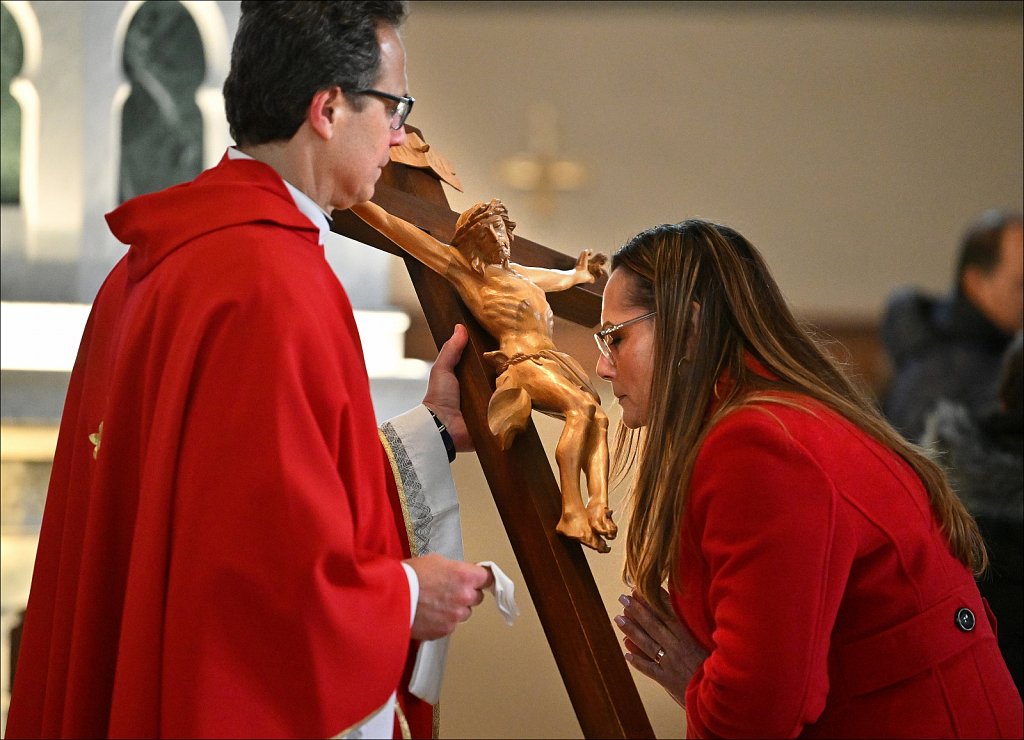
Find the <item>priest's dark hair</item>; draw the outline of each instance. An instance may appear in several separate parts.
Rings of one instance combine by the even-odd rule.
[[[339,0],[328,2],[309,1],[242,0],[241,17],[233,47],[230,70],[223,88],[227,118],[234,141],[242,146],[291,139],[300,126],[313,96],[322,90],[338,85],[357,111],[365,104],[365,96],[354,95],[354,91],[373,87],[379,75],[380,57],[377,29],[382,24],[398,28],[408,12],[405,0]]]

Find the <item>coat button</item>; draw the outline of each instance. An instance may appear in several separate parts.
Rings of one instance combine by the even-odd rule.
[[[965,632],[969,632],[974,629],[976,622],[975,616],[969,608],[965,607],[961,607],[956,611],[955,618],[955,622],[958,628]]]

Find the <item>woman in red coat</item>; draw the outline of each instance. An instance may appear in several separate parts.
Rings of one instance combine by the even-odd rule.
[[[952,492],[940,468],[898,434],[793,317],[758,251],[733,229],[693,219],[644,231],[617,251],[604,295],[598,374],[610,381],[623,413],[616,457],[636,461],[623,576],[634,589],[616,623],[626,636],[629,664],[663,684],[685,708],[690,737],[1022,737],[1022,704],[994,638],[995,625],[972,578],[986,566],[985,548],[975,523]]]

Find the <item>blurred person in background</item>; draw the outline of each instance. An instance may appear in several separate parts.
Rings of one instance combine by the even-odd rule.
[[[1021,213],[990,210],[970,226],[962,240],[955,283],[949,296],[933,297],[911,287],[900,288],[888,299],[881,329],[883,343],[893,366],[893,376],[883,400],[883,412],[893,425],[912,441],[920,441],[926,416],[941,398],[964,406],[973,413],[988,413],[996,406],[996,391],[1002,357],[1014,334],[1024,327],[1024,242]]]
[[[979,581],[979,588],[996,616],[998,642],[1018,689],[1022,694],[1022,667],[1024,648],[1024,550],[1024,400],[1022,358],[1024,351],[1024,334],[1018,333],[1005,355],[999,384],[999,408],[979,417],[961,405],[942,400],[926,420],[923,443],[940,451],[954,489],[976,520],[989,550],[990,569]]]

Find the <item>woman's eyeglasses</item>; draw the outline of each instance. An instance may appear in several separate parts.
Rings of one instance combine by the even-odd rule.
[[[656,311],[650,312],[618,324],[604,328],[594,334],[595,341],[601,353],[610,363],[615,364],[615,362],[612,351],[614,335],[622,329],[628,326],[650,318],[656,315]]]

